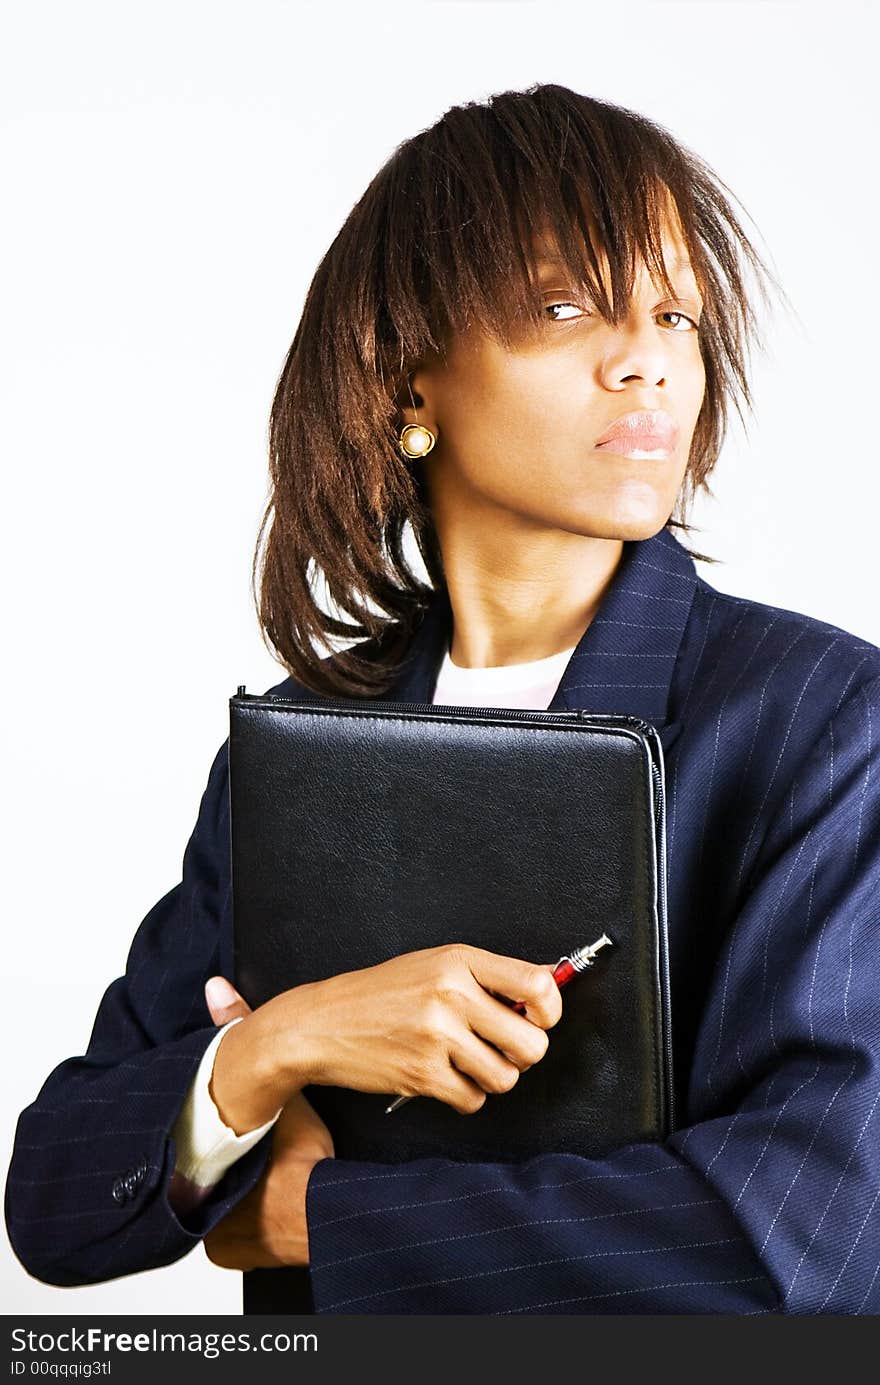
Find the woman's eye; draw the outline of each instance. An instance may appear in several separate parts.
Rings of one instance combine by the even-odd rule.
[[[552,321],[559,321],[570,320],[576,314],[585,311],[575,303],[568,301],[558,301],[549,303],[545,305],[545,310],[548,314],[557,312],[560,310],[571,310],[570,312],[566,312],[559,316],[553,316]]]
[[[571,300],[559,300],[545,303],[544,310],[553,322],[571,321],[580,316],[590,316],[590,308]],[[677,332],[697,331],[700,323],[689,315],[679,310],[665,310],[658,314],[658,318],[667,320],[662,324]]]
[[[668,310],[659,314],[660,318],[677,319],[671,326],[671,330],[680,331],[697,330],[699,324],[686,314],[676,310]]]

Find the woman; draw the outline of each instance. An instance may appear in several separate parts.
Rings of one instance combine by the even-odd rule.
[[[633,1144],[596,1160],[549,1152],[523,1165],[424,1160],[394,1165],[335,1159],[330,1133],[302,1092],[307,1085],[435,1097],[467,1115],[545,1054],[562,1007],[549,964],[487,953],[458,941],[287,992],[252,1013],[232,989],[226,745],[217,753],[178,885],[142,921],[122,977],[104,995],[86,1056],[61,1063],[20,1119],[6,1195],[10,1239],[27,1270],[53,1284],[92,1282],[175,1261],[202,1238],[213,1262],[233,1268],[307,1267],[316,1312],[877,1312],[879,1032],[872,946],[880,865],[880,649],[818,620],[714,591],[673,533],[717,460],[730,407],[749,403],[746,354],[757,327],[746,276],[766,299],[767,274],[714,174],[652,122],[555,85],[455,108],[396,151],[355,207],[318,269],[276,394],[271,424],[272,499],[261,534],[261,626],[291,675],[272,692],[628,712],[660,727],[667,761],[670,943],[680,1126],[664,1144]],[[430,583],[414,576],[404,550],[410,522]],[[315,597],[316,568],[324,574],[332,614]],[[356,641],[324,659],[315,645]],[[520,1017],[497,997],[526,1001]]]

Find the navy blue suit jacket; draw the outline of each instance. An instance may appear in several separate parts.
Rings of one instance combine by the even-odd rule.
[[[549,1152],[522,1165],[431,1159],[396,1165],[322,1159],[309,1178],[307,1205],[313,1299],[317,1313],[864,1313],[880,1311],[880,1017],[877,944],[880,919],[880,648],[827,623],[713,590],[669,530],[627,545],[615,577],[565,671],[550,707],[636,713],[660,727],[667,759],[669,927],[680,1126],[666,1142],[630,1144],[599,1160]],[[212,972],[232,973],[227,755],[225,743],[213,763],[179,884],[153,907],[134,936],[125,973],[104,993],[86,1055],[61,1062],[19,1120],[6,1193],[7,1224],[14,1249],[32,1275],[62,1285],[91,1283],[172,1262],[190,1250],[252,1186],[266,1167],[268,1138],[231,1169],[185,1225],[166,1200],[175,1157],[169,1133],[213,1029],[202,986]],[[447,598],[436,597],[388,700],[431,701],[451,615]],[[315,697],[288,678],[272,691]]]

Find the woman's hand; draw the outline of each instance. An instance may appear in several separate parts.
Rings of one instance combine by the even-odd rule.
[[[268,1166],[258,1182],[204,1238],[205,1253],[214,1264],[222,1268],[239,1270],[309,1264],[309,1253],[306,1214],[306,1189],[312,1169],[321,1158],[333,1157],[333,1144],[326,1126],[301,1093],[296,1093],[285,1106],[272,1132],[272,1150]]]
[[[296,1091],[310,1083],[377,1093],[435,1097],[465,1115],[481,1109],[487,1094],[509,1092],[521,1073],[545,1056],[549,1042],[546,1031],[558,1022],[562,1009],[561,994],[552,977],[553,965],[536,964],[462,944],[451,944],[404,954],[381,964],[293,988],[265,1003],[228,1031],[215,1056],[212,1094],[224,1120],[239,1133],[263,1123]],[[509,1005],[519,1001],[525,1004],[526,1015],[517,1015]]]

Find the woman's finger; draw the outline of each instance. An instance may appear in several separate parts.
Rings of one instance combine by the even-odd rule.
[[[499,1094],[511,1090],[518,1080],[520,1073],[519,1067],[469,1029],[449,1048],[453,1063],[458,1070],[472,1078],[485,1093]]]
[[[523,1016],[518,1015],[511,1007],[478,987],[476,992],[468,998],[465,1017],[472,1031],[483,1040],[511,1058],[521,1070],[538,1062],[546,1053],[549,1043],[549,1037],[546,1031]]]
[[[227,979],[221,976],[213,976],[206,982],[205,989],[206,1002],[213,1021],[218,1026],[228,1023],[232,1019],[243,1018],[251,1014],[251,1008]]]

